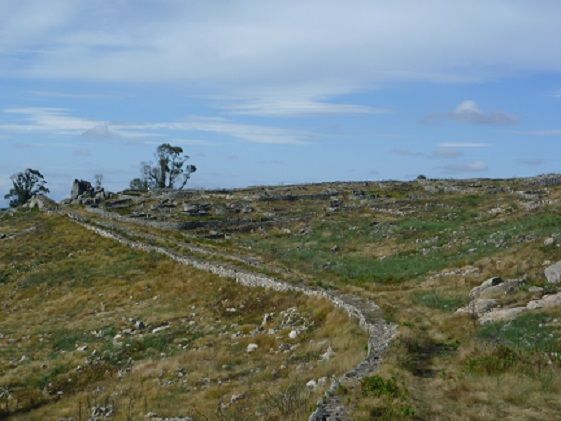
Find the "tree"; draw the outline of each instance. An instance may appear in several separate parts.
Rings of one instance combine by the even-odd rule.
[[[138,178],[134,178],[136,179],[131,180],[129,185],[130,189],[135,190],[139,190],[144,191],[148,190],[148,184],[145,179]]]
[[[95,190],[99,190],[102,188],[103,180],[104,176],[101,174],[95,174],[94,177]]]
[[[26,169],[25,171],[12,175],[10,178],[12,182],[13,186],[9,193],[4,196],[5,199],[10,199],[10,206],[15,207],[20,206],[28,202],[32,197],[42,193],[47,193],[50,191],[46,186],[46,182],[43,176],[39,171],[31,169]]]
[[[140,180],[145,183],[146,188],[179,189],[184,188],[190,177],[197,169],[195,165],[187,164],[190,157],[183,154],[183,148],[166,143],[159,145],[155,153],[156,163],[154,164],[147,162],[142,163],[141,172],[142,176]],[[135,185],[141,185],[134,179]]]

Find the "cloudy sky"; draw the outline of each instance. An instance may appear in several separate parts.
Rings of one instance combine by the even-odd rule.
[[[561,3],[557,0],[423,0],[299,0],[265,1],[253,0],[88,0],[0,0],[0,194],[8,191],[10,174],[28,167],[39,169],[46,177],[55,198],[67,197],[73,178],[92,179],[94,174],[103,173],[109,189],[123,189],[139,171],[139,162],[150,159],[156,146],[164,141],[182,146],[199,168],[190,185],[197,187],[222,187],[332,180],[409,179],[420,173],[433,177],[508,177],[560,171],[561,136]]]

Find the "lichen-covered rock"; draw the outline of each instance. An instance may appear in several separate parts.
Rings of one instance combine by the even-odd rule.
[[[561,280],[561,261],[558,261],[558,262],[550,266],[545,269],[545,275],[549,283],[559,283]]]
[[[482,298],[480,299],[475,299],[470,302],[466,307],[461,308],[457,310],[457,313],[466,313],[474,315],[478,317],[478,318],[498,305],[497,299],[486,299]]]
[[[530,310],[535,309],[546,308],[558,306],[561,306],[561,292],[556,294],[552,294],[543,296],[542,299],[536,300],[529,301],[526,307]]]
[[[478,298],[481,294],[482,292],[491,287],[494,287],[503,283],[503,282],[502,278],[498,277],[492,277],[483,282],[482,284],[472,289],[469,294],[470,298],[475,299],[473,298]]]
[[[515,319],[519,315],[529,310],[527,307],[514,307],[512,308],[506,308],[493,310],[483,314],[479,320],[480,324],[484,324],[493,322],[504,321],[509,321]]]

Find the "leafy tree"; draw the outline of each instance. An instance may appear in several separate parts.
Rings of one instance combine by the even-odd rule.
[[[146,180],[140,178],[136,178],[132,180],[131,181],[129,185],[130,189],[135,190],[139,190],[144,191],[148,190],[148,184]]]
[[[10,178],[12,182],[13,186],[9,193],[4,196],[5,199],[10,199],[10,207],[16,207],[25,204],[34,196],[43,193],[47,193],[50,191],[46,186],[46,182],[43,176],[39,171],[31,169],[26,169],[25,171],[12,175]]]
[[[142,176],[141,181],[143,181],[148,188],[157,188],[180,189],[184,188],[190,177],[197,170],[196,165],[186,164],[190,157],[183,154],[183,148],[166,143],[158,146],[155,155],[156,163],[143,162],[141,170]],[[135,184],[138,184],[135,178]]]

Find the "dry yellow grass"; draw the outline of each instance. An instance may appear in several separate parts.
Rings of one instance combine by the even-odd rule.
[[[112,406],[116,419],[140,419],[150,411],[162,416],[195,415],[203,418],[278,419],[306,419],[328,383],[310,392],[305,385],[308,380],[340,375],[358,363],[364,355],[365,335],[343,314],[326,302],[291,293],[274,293],[261,289],[250,289],[153,255],[131,251],[109,240],[101,239],[60,217],[30,213],[0,220],[0,229],[3,233],[8,228],[22,235],[3,242],[0,251],[0,300],[3,304],[0,326],[0,387],[10,392],[8,397],[0,398],[0,412],[14,419],[56,419],[60,417],[87,418],[93,406]],[[290,325],[283,326],[283,313],[292,308],[297,322],[307,326],[295,339],[289,339]],[[331,346],[337,355],[329,361],[320,361],[320,355]],[[265,313],[275,313],[263,330],[259,328]],[[260,347],[253,353],[246,353],[248,343],[256,343]],[[142,320],[147,328],[134,330],[134,320]],[[166,325],[170,327],[157,333],[150,333],[154,328]],[[283,344],[294,348],[286,352],[278,349]]]

